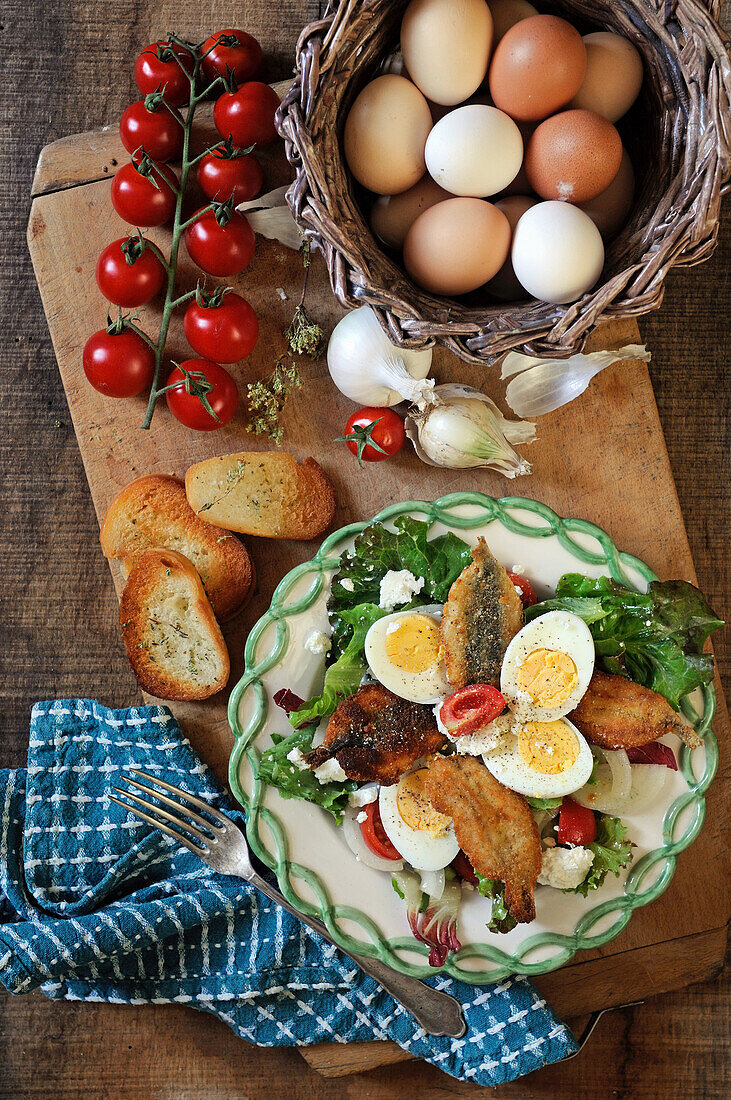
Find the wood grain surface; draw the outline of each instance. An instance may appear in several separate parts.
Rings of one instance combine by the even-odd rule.
[[[3,343],[3,426],[0,449],[5,491],[2,531],[3,713],[0,764],[10,766],[24,761],[29,707],[36,697],[91,692],[110,705],[124,705],[135,696],[135,685],[119,647],[108,571],[96,548],[97,526],[24,245],[30,181],[39,147],[60,135],[114,121],[132,92],[130,57],[168,26],[200,36],[217,26],[242,24],[240,7],[229,3],[210,4],[204,20],[191,0],[179,3],[62,3],[52,6],[37,0],[5,17],[6,62],[3,68],[1,201],[12,217],[3,239],[3,282],[7,299]],[[348,1096],[433,1096],[472,1091],[421,1065],[412,1065],[331,1084],[310,1073],[294,1051],[259,1051],[237,1041],[221,1024],[178,1009],[143,1010],[49,1003],[40,996],[14,999],[0,998],[0,1096],[252,1096],[269,1095]],[[726,589],[727,441],[723,406],[727,383],[728,248],[702,268],[673,275],[662,311],[642,320],[642,332],[653,352],[652,376],[701,584],[722,613]],[[573,1095],[720,1096],[729,1090],[722,1054],[727,1029],[719,1000],[720,986],[715,982],[603,1020],[588,1055],[500,1091],[511,1096]],[[245,25],[260,36],[271,53],[271,77],[284,75],[299,26],[315,14],[315,4],[248,5]],[[570,419],[567,437],[580,456],[581,424]],[[591,475],[593,458],[585,455],[584,477]]]

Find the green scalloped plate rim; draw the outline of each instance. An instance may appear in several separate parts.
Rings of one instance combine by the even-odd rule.
[[[628,568],[638,572],[647,583],[658,578],[642,560],[619,551],[606,531],[586,520],[562,518],[541,502],[519,497],[494,498],[478,493],[453,493],[434,501],[411,501],[392,504],[369,520],[348,525],[327,537],[314,558],[292,569],[277,586],[269,609],[250,631],[245,648],[245,672],[231,694],[227,715],[235,740],[229,764],[229,780],[233,792],[246,811],[248,840],[257,857],[275,872],[284,896],[304,913],[321,918],[335,942],[348,952],[376,956],[398,971],[420,978],[438,973],[426,963],[427,948],[408,937],[385,939],[371,918],[359,909],[331,903],[326,885],[316,872],[289,859],[286,833],[274,811],[262,805],[262,793],[257,774],[259,755],[254,743],[266,722],[269,702],[261,677],[284,656],[288,637],[287,618],[308,609],[320,596],[327,572],[335,567],[344,544],[373,522],[387,522],[405,513],[458,530],[476,528],[496,520],[511,532],[533,538],[555,537],[579,562],[605,567],[615,580],[629,584]],[[705,815],[705,794],[717,770],[718,748],[711,726],[715,710],[715,691],[711,685],[700,689],[704,705],[699,713],[688,700],[683,700],[683,711],[704,741],[705,757],[702,775],[696,777],[688,748],[681,749],[680,766],[689,788],[672,802],[663,818],[662,845],[645,854],[629,872],[623,895],[607,900],[581,916],[570,935],[544,931],[524,940],[513,955],[490,943],[468,944],[449,956],[441,971],[470,984],[488,984],[514,973],[537,976],[565,965],[578,950],[599,948],[623,932],[634,910],[656,900],[669,886],[679,853],[689,846],[701,830]],[[255,692],[255,710],[244,729],[239,720],[240,703],[248,690]],[[245,756],[254,778],[251,798],[243,789],[238,772]],[[314,579],[306,592],[289,605],[285,601],[294,586],[311,573]],[[260,637],[275,622],[274,642],[265,655],[258,652]],[[315,905],[298,895],[293,879],[305,882],[317,901]],[[337,924],[340,919],[356,923],[366,938],[353,937]],[[485,969],[464,968],[461,963],[481,958],[491,965]],[[274,843],[271,851],[259,832],[263,821]],[[576,535],[595,540],[597,547],[594,551],[576,541]],[[452,511],[467,506],[480,510],[469,518]],[[530,954],[554,948],[552,956],[529,961]],[[424,956],[424,962],[408,962],[398,951]],[[590,930],[601,922],[606,927],[592,935]],[[529,513],[533,523],[525,523],[519,513]],[[685,819],[681,833],[677,832],[681,815]]]

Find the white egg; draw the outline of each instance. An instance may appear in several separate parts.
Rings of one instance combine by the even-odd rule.
[[[528,293],[546,302],[560,304],[574,301],[596,284],[604,264],[604,247],[600,233],[589,216],[579,208],[563,201],[552,200],[538,203],[525,212],[518,221],[513,237],[511,257],[516,277]]]
[[[519,172],[523,158],[523,140],[517,125],[508,115],[494,107],[480,104],[470,104],[451,111],[432,128],[427,139],[425,150],[426,165],[430,175],[441,187],[454,195],[480,198],[493,195],[507,187]]]
[[[446,697],[452,690],[447,679],[439,625],[443,608],[437,604],[426,607],[390,614],[382,618],[371,626],[365,638],[365,654],[371,674],[382,684],[403,699],[424,704],[434,703]]]
[[[483,755],[483,760],[489,771],[505,786],[528,797],[543,798],[561,797],[577,790],[586,783],[592,772],[593,758],[589,745],[576,727],[566,717],[549,722],[515,722],[515,735],[504,748]]]
[[[448,866],[457,856],[459,849],[452,822],[434,810],[419,792],[418,772],[402,777],[398,785],[382,786],[379,793],[379,811],[384,830],[390,841],[406,861],[418,870],[435,871]],[[404,813],[409,819],[408,823],[404,818]]]
[[[512,639],[506,650],[502,665],[500,689],[509,707],[521,720],[543,722],[562,717],[575,709],[588,687],[594,669],[595,653],[593,638],[586,624],[578,616],[566,611],[551,611],[526,624]]]

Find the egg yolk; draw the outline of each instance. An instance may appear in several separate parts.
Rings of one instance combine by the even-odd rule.
[[[431,619],[422,615],[411,615],[391,624],[385,635],[385,652],[390,662],[401,671],[412,673],[421,673],[437,665],[441,659],[441,636],[437,624]]]
[[[560,720],[549,722],[529,722],[520,731],[518,737],[518,745],[520,756],[527,766],[539,772],[550,775],[564,772],[574,764],[579,754],[579,743],[574,733],[566,723]]]
[[[405,824],[415,830],[426,831],[436,836],[443,835],[451,824],[451,819],[437,811],[424,795],[424,783],[427,773],[427,768],[422,768],[403,777],[399,783],[397,793],[397,809]]]
[[[528,655],[518,671],[518,687],[529,694],[536,705],[547,709],[562,705],[571,696],[578,684],[578,674],[576,666],[572,658],[564,652],[546,649],[537,649]]]

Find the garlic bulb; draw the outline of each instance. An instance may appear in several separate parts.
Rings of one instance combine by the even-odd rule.
[[[492,400],[477,390],[458,384],[447,384],[435,388],[432,403],[410,409],[406,424],[406,433],[413,443],[418,456],[429,465],[459,469],[486,466],[497,470],[510,478],[531,473],[531,465],[517,453],[511,445],[534,442],[536,436],[534,423],[507,421]]]
[[[619,349],[578,354],[566,359],[543,359],[527,356],[517,352],[509,352],[503,361],[501,378],[506,379],[516,375],[506,388],[506,402],[518,416],[535,417],[551,412],[573,400],[585,391],[593,377],[605,368],[618,361],[635,360],[650,361],[651,356],[644,345],[627,345]]]
[[[255,232],[269,239],[277,240],[288,248],[299,250],[302,246],[304,238],[295,221],[286,200],[286,195],[289,185],[285,185],[255,199],[239,204],[236,209],[244,214]]]
[[[405,400],[416,403],[430,401],[435,381],[426,378],[431,365],[432,349],[416,350],[396,346],[388,339],[372,309],[366,305],[345,315],[336,326],[330,338],[327,351],[328,366],[334,383],[345,396],[359,404],[386,408]]]

